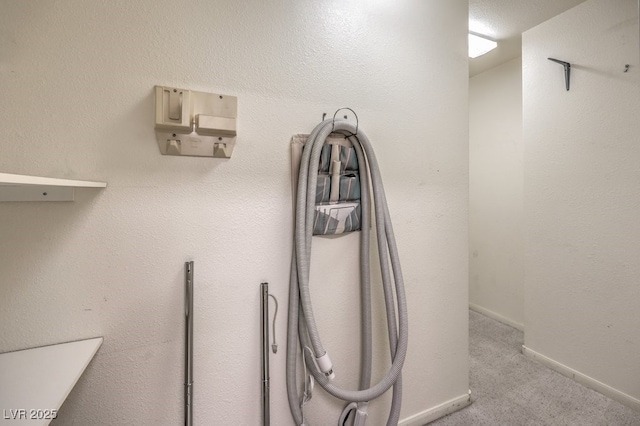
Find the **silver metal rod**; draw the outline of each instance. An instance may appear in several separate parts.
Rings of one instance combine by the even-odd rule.
[[[268,304],[269,298],[268,283],[261,283],[261,340],[262,360],[261,365],[262,387],[262,398],[263,426],[270,426],[270,415],[269,372],[269,317]]]
[[[194,284],[193,280],[194,270],[194,261],[185,262],[185,278],[186,286],[185,309],[186,324],[185,335],[185,391],[184,395],[185,403],[185,426],[192,426],[193,422],[193,332],[193,304]]]

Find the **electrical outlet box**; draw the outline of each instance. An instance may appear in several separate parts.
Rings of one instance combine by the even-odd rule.
[[[190,90],[156,86],[155,90],[156,104],[156,129],[171,131],[173,133],[191,133],[190,101]]]
[[[161,86],[155,86],[155,127],[158,145],[162,155],[198,156],[222,158],[230,158],[234,148],[237,136],[237,97],[211,93],[192,91],[185,89]]]

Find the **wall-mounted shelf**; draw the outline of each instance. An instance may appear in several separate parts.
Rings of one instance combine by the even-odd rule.
[[[0,354],[0,402],[4,411],[0,423],[7,420],[9,424],[23,425],[48,425],[59,409],[103,342],[102,336],[97,338],[34,348]]]
[[[74,196],[75,188],[103,188],[107,186],[107,182],[101,182],[61,179],[14,174],[0,173],[0,201],[74,201]]]

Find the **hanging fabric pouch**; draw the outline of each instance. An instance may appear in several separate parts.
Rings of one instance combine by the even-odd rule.
[[[315,214],[313,235],[332,235],[361,230],[360,182],[358,164],[355,151],[350,142],[341,135],[331,134],[326,140],[320,155],[315,202]],[[298,173],[303,150],[308,135],[294,135],[291,140],[292,152],[292,182],[293,196],[295,201],[298,181]]]

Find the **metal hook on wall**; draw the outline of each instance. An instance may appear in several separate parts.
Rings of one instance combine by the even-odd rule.
[[[565,82],[567,92],[568,91],[570,90],[570,84],[571,64],[567,62],[552,58],[548,58],[548,60],[558,63],[564,66]]]
[[[354,110],[348,107],[344,107],[337,109],[334,114],[332,122],[332,131],[333,131],[335,127],[335,122],[336,116],[340,110],[348,110],[352,112],[356,120],[356,128],[355,133],[354,133],[349,136],[357,136],[358,131],[359,121],[358,117]],[[344,118],[346,119],[347,117],[345,114]]]

